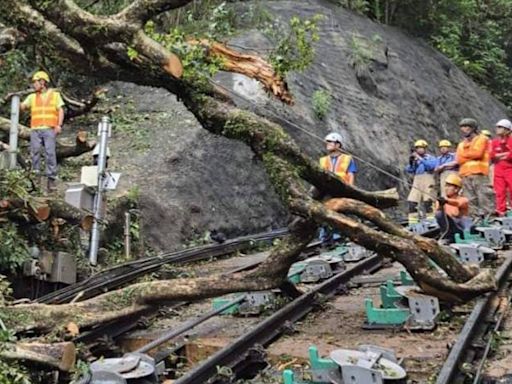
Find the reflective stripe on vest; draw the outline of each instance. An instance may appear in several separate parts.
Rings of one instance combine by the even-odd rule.
[[[44,96],[39,93],[36,93],[33,101],[31,107],[31,128],[44,127],[54,127],[58,125],[59,118],[59,114],[57,106],[57,98],[58,94],[54,91],[48,90]]]
[[[464,163],[460,165],[459,171],[459,175],[462,177],[479,174],[488,175],[489,171],[489,164],[490,158],[488,150],[488,145],[486,145],[486,150],[482,158],[477,160],[468,160]],[[457,148],[457,156],[464,158],[464,142],[460,142]],[[470,147],[475,145],[480,138],[478,136],[473,139],[469,145]]]
[[[352,160],[351,156],[342,154],[337,157],[335,162],[333,166],[330,156],[325,156],[320,159],[320,165],[322,169],[335,173],[339,177],[345,182],[348,183],[349,179],[348,169],[350,165],[351,160]]]

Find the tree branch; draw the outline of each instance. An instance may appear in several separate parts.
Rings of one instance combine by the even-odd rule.
[[[323,202],[326,208],[340,213],[353,214],[363,219],[369,220],[382,230],[390,234],[407,239],[411,240],[450,276],[455,282],[465,282],[476,276],[477,271],[472,268],[468,268],[456,259],[454,255],[438,244],[436,240],[427,238],[413,233],[387,219],[386,215],[381,211],[369,205],[357,200],[341,198],[337,198]]]
[[[161,13],[174,9],[182,7],[193,1],[191,0],[136,0],[116,15],[116,18],[126,21],[128,23],[136,23],[140,25],[144,25],[149,20]]]
[[[93,141],[88,141],[86,132],[80,131],[77,134],[74,145],[65,144],[57,140],[56,152],[57,158],[60,159],[79,156],[84,153],[92,151],[96,143]],[[30,140],[30,128],[20,124],[18,126],[18,137],[22,140],[26,141]],[[0,131],[8,135],[10,130],[10,120],[0,116]]]

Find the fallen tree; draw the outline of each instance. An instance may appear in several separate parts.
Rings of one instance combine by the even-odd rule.
[[[402,263],[417,283],[427,292],[450,302],[463,302],[497,287],[491,272],[465,267],[435,242],[410,233],[392,223],[380,209],[396,205],[399,197],[391,191],[369,192],[348,185],[332,174],[321,170],[316,162],[304,154],[281,127],[254,113],[237,108],[226,94],[210,83],[198,80],[184,68],[179,56],[172,49],[153,39],[144,32],[145,23],[164,11],[184,6],[189,0],[137,0],[115,15],[101,16],[88,13],[71,0],[58,0],[51,2],[4,0],[7,6],[0,20],[8,26],[15,26],[29,39],[45,45],[49,55],[66,61],[72,70],[110,80],[122,80],[143,85],[162,87],[175,94],[194,115],[204,128],[213,133],[245,142],[260,160],[282,200],[296,218],[291,228],[291,234],[272,251],[270,257],[254,270],[228,277],[221,275],[202,278],[140,283],[81,302],[61,305],[29,304],[0,308],[0,318],[15,331],[39,330],[43,332],[72,321],[82,328],[146,310],[148,306],[158,306],[168,302],[204,298],[237,291],[264,290],[279,286],[284,279],[290,266],[312,238],[320,225],[330,225],[355,242]],[[259,80],[269,89],[268,79],[279,79],[280,92],[273,93],[291,98],[282,78],[274,73],[256,71],[252,65],[261,66],[261,61],[246,60],[242,66],[237,64],[238,56],[232,50],[212,49],[216,55],[222,55],[222,69],[237,71]],[[313,200],[307,191],[305,183],[313,185],[318,192]],[[371,221],[379,227],[378,232],[352,216]],[[445,277],[429,263],[432,258],[449,277]],[[216,47],[214,41],[205,45]]]
[[[87,134],[85,131],[79,131],[76,135],[74,144],[69,144],[63,143],[59,140],[57,140],[56,152],[58,161],[66,158],[79,156],[85,153],[92,151],[95,145],[95,141],[88,141]],[[18,136],[21,140],[26,141],[30,140],[30,128],[20,124],[18,126]],[[0,116],[0,132],[3,132],[8,135],[10,128],[10,120]]]

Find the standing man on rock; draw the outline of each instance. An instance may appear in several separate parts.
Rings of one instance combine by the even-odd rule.
[[[409,212],[408,219],[409,224],[417,224],[420,220],[418,209],[425,213],[427,218],[434,219],[433,203],[435,194],[435,180],[433,172],[436,166],[436,158],[427,153],[428,143],[424,140],[420,139],[414,143],[414,147],[409,158],[409,163],[405,170],[408,173],[414,176],[411,190],[407,199]]]
[[[439,142],[439,149],[441,154],[436,159],[436,167],[434,172],[438,174],[440,179],[440,191],[442,196],[446,197],[445,193],[446,193],[445,187],[446,179],[450,174],[458,174],[458,165],[455,159],[455,154],[452,150],[452,143],[448,140],[444,139]]]
[[[511,134],[512,124],[508,119],[501,119],[496,125],[497,135],[498,136],[491,141],[490,150],[490,156],[494,166],[494,177],[493,184],[496,197],[496,214],[503,217],[506,213],[507,207],[507,193],[512,196],[512,138]]]
[[[48,180],[48,191],[54,191],[56,188],[57,168],[56,151],[56,136],[61,132],[64,119],[64,103],[59,92],[48,88],[50,79],[47,73],[42,71],[38,71],[32,76],[32,81],[35,92],[29,95],[23,102],[20,107],[22,111],[30,109],[31,119],[31,124],[30,149],[32,164],[32,168],[35,172],[37,177],[40,179],[40,174],[41,146],[45,151],[46,173]]]
[[[463,188],[465,196],[469,199],[470,210],[469,214],[473,217],[480,215],[490,215],[493,211],[492,203],[493,193],[488,178],[489,166],[488,137],[478,133],[478,125],[476,120],[471,118],[464,118],[458,123],[464,139],[458,145],[456,153],[456,159],[459,165],[459,173],[463,181]]]
[[[339,177],[347,184],[352,185],[354,184],[355,174],[357,171],[357,167],[351,155],[343,153],[342,148],[342,138],[340,134],[335,132],[331,132],[325,137],[326,149],[327,155],[320,158],[320,167],[323,169],[334,173]]]

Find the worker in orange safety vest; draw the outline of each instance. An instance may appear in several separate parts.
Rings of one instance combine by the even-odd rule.
[[[462,179],[464,192],[470,203],[470,215],[474,217],[481,215],[487,216],[493,213],[493,198],[494,194],[488,178],[490,157],[488,152],[489,142],[488,137],[478,132],[478,126],[477,121],[471,118],[464,118],[458,123],[464,139],[458,145],[456,153],[456,159],[459,165],[459,174]]]
[[[48,179],[48,190],[52,191],[56,189],[57,168],[56,149],[56,136],[61,132],[64,119],[64,103],[59,91],[48,88],[50,80],[49,75],[43,71],[37,71],[32,78],[32,82],[35,92],[30,94],[20,105],[21,111],[30,110],[31,117],[30,150],[32,164],[32,168],[40,180],[40,169],[41,151],[43,147],[45,151],[46,171],[46,175]]]
[[[327,155],[320,158],[320,167],[335,174],[339,177],[346,183],[352,185],[354,184],[355,174],[357,171],[357,167],[352,157],[342,151],[342,137],[339,133],[331,132],[325,138]]]

